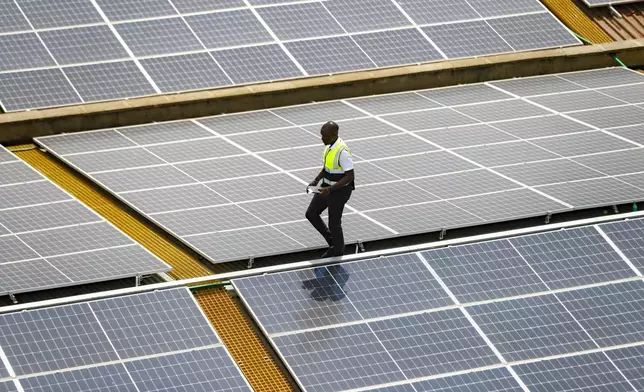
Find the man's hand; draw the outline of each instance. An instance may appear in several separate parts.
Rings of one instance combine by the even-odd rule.
[[[325,187],[320,189],[320,194],[321,196],[325,196],[329,195],[331,191],[331,187]]]

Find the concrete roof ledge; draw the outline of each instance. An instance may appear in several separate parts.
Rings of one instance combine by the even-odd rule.
[[[616,55],[628,66],[644,66],[644,38],[593,45],[578,46],[446,61],[340,74],[304,78],[251,85],[146,97],[65,107],[0,114],[0,143],[11,144],[30,142],[33,137],[62,133],[123,126],[261,109],[319,101],[485,81],[598,68],[618,65],[611,56]]]

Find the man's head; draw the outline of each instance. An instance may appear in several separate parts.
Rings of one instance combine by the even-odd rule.
[[[339,127],[336,123],[332,121],[328,121],[328,122],[324,124],[321,128],[320,132],[322,140],[325,145],[330,145],[334,143],[338,139],[338,135]]]

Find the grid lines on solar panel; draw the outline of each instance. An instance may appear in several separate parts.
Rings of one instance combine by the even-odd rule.
[[[100,25],[57,30],[51,30],[39,32],[41,38],[59,65],[67,65],[109,60],[128,59],[128,54],[111,30],[106,26]]]
[[[628,265],[620,256],[602,237],[593,227],[583,227],[573,229],[556,231],[527,236],[511,238],[509,240],[519,253],[549,287],[551,289],[565,288],[628,278],[635,275]]]
[[[443,52],[449,58],[461,58],[500,53],[514,51],[502,37],[497,34],[485,21],[472,21],[466,22],[451,24],[429,26],[421,28],[427,35]]]
[[[214,347],[200,350],[138,360],[126,363],[125,366],[135,383],[139,392],[155,392],[185,390],[200,392],[218,391],[227,392],[251,392],[252,390],[239,371],[224,347]]]
[[[644,235],[644,220],[640,219],[629,220],[599,225],[599,229],[604,232],[617,247],[640,272],[644,274],[644,246],[640,240]]]
[[[315,269],[310,269],[239,279],[234,280],[235,287],[266,332],[271,334],[361,320],[362,318],[346,296],[335,275],[342,281],[342,271],[327,271],[322,267],[325,274],[323,279],[317,279]]]
[[[342,28],[331,16],[322,3],[312,2],[314,3],[306,3],[262,8],[258,8],[257,11],[262,19],[266,22],[270,29],[282,40],[289,40],[341,34],[345,31]],[[316,28],[311,29],[312,25]]]
[[[4,53],[0,60],[0,71],[6,71],[35,68],[51,66],[55,65],[55,63],[38,37],[35,33],[20,33],[22,34],[0,35],[0,52]]]
[[[495,19],[490,19],[486,22],[516,51],[573,45],[577,44],[577,40],[568,30],[561,27],[561,22],[555,18],[553,18],[546,12],[542,13],[522,15]]]
[[[132,381],[128,372],[122,364],[116,365],[109,365],[49,374],[21,379],[20,382],[25,390],[31,392],[66,391],[118,392],[137,392],[137,388]]]
[[[188,290],[183,288],[124,297],[120,297],[94,302],[89,304],[117,352],[122,359],[138,357],[218,344],[219,340],[214,331],[200,312]]]
[[[3,325],[12,325],[13,327],[0,330],[0,345],[3,349],[17,375],[23,375],[63,369],[74,367],[118,360],[118,356],[111,346],[107,337],[94,317],[87,303],[58,307],[41,309],[33,311],[6,314],[0,316]]]
[[[0,186],[29,182],[42,181],[43,178],[36,171],[25,165],[22,162],[15,161],[11,162],[5,162],[0,173]]]
[[[622,372],[627,379],[632,383],[636,390],[644,390],[644,374],[642,374],[641,370],[644,363],[644,346],[640,346],[624,348],[616,350],[607,351],[607,355],[612,359],[615,364]]]
[[[470,369],[488,366],[498,363],[499,359],[459,309],[452,309],[443,311],[433,312],[372,322],[368,323],[380,341],[408,378],[415,378]]]
[[[352,37],[373,61],[377,66],[382,67],[406,64],[411,64],[420,63],[442,59],[444,58],[418,30],[414,29],[404,29],[354,35]]]
[[[556,295],[595,341],[602,347],[607,347],[644,341],[644,332],[640,327],[644,322],[643,316],[644,312],[644,281],[639,280],[630,282],[619,283],[560,293]]]
[[[511,300],[473,306],[468,308],[469,313],[481,329],[503,356],[505,360],[511,362],[551,356],[587,350],[597,348],[591,337],[586,333],[573,317],[553,295],[542,296]]]
[[[573,356],[513,366],[519,377],[531,391],[579,391],[579,390],[596,392],[609,391],[621,392],[632,391],[632,387],[620,372],[603,353],[593,353],[584,355]]]
[[[537,189],[555,198],[578,208],[588,208],[597,206],[614,205],[618,205],[626,203],[632,203],[640,199],[642,190],[626,183],[610,177],[605,177],[560,184],[556,184],[537,187]]]
[[[95,8],[90,0],[17,0],[16,3],[28,19],[35,29],[40,29],[90,24],[103,22],[103,20]]]
[[[480,301],[548,291],[548,288],[531,269],[515,249],[505,240],[500,240],[433,250],[422,253],[424,257],[459,301],[463,303]]]
[[[241,84],[294,78],[304,76],[296,65],[283,50],[282,47],[276,44],[270,44],[268,45],[250,46],[212,52],[213,55],[234,83]]]
[[[23,31],[31,30],[31,27],[18,6],[13,0],[0,0],[0,32],[5,33]]]
[[[375,63],[371,60],[351,38],[346,36],[338,36],[336,37],[315,39],[303,41],[293,41],[285,44],[286,47],[309,75],[318,75],[361,70],[368,69],[376,67]]]
[[[405,376],[401,371],[369,327],[363,324],[358,324],[324,330],[288,335],[273,338],[275,346],[292,370],[299,382],[307,391],[318,392],[333,390],[337,391],[404,380]]]
[[[216,49],[253,44],[274,42],[272,37],[250,10],[240,10],[197,15],[185,17],[185,19],[188,24],[207,49]]]
[[[190,90],[195,90],[230,85],[231,81],[208,53],[195,53],[182,55],[152,58],[140,60],[142,65],[162,92],[176,92]]]
[[[142,56],[175,53],[186,52],[197,50],[203,50],[204,48],[182,18],[170,18],[163,19],[133,22],[115,25],[116,30],[126,43],[135,56]]]
[[[441,287],[418,257],[412,254],[375,259],[326,267],[338,283],[343,282],[342,286],[346,293],[349,300],[362,317],[366,319],[443,307],[453,305],[448,295]]]
[[[64,72],[80,95],[85,101],[107,100],[134,97],[155,94],[156,91],[133,61],[126,61],[124,62],[100,63],[87,65],[83,65],[64,68]]]
[[[523,390],[515,379],[506,368],[498,368],[488,370],[435,379],[412,384],[414,388],[413,392],[427,392],[431,391],[440,392],[481,391],[500,392],[519,392]]]
[[[390,0],[337,0],[324,3],[325,8],[330,12],[346,31],[350,33],[383,29],[397,27],[407,26],[411,24],[409,20],[404,16]]]
[[[18,390],[15,383],[13,381],[10,381],[6,382],[0,382],[0,391],[3,392],[18,392]]]
[[[0,73],[0,101],[5,111],[10,111],[39,108],[51,106],[58,106],[84,102],[74,89],[63,73],[60,69],[43,69],[41,70],[11,73]]]

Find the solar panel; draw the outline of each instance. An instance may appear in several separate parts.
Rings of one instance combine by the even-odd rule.
[[[343,390],[360,388],[382,392],[487,390],[496,391],[519,391],[524,385],[531,390],[622,390],[629,381],[637,386],[642,355],[642,322],[644,282],[635,273],[591,276],[598,265],[600,269],[614,269],[610,257],[597,261],[597,254],[614,253],[596,229],[610,225],[619,232],[617,223],[552,231],[538,234],[429,250],[425,252],[350,262],[322,267],[236,279],[231,282],[244,303],[283,359],[303,390]],[[551,275],[557,271],[569,276],[585,275],[562,286],[553,284]],[[568,255],[578,255],[585,265],[577,263],[564,266]],[[613,348],[637,344],[627,354]],[[392,371],[392,362],[405,378]],[[555,248],[559,254],[548,253],[548,247]],[[530,251],[537,248],[541,250],[538,256]],[[536,244],[527,249],[523,243]],[[618,247],[629,242],[615,242]]]
[[[644,281],[635,281],[590,288],[561,293],[556,295],[595,341],[602,347],[607,347],[639,342],[644,340],[644,331],[638,329],[643,322],[642,318],[644,303],[641,293],[644,288]]]
[[[213,390],[231,392],[248,392],[252,390],[188,289],[178,288],[93,301],[12,313],[0,315],[0,323],[5,326],[0,332],[0,344],[23,390],[32,392],[61,391],[134,392],[187,390],[204,392]],[[6,384],[0,384],[0,390],[12,392],[17,390]],[[5,367],[0,367],[0,378],[7,376]]]
[[[639,346],[635,347],[631,347],[608,351],[607,352],[608,357],[612,359],[615,364],[622,372],[625,376],[638,391],[644,388],[644,376],[641,372],[642,366],[644,359],[644,346]]]
[[[472,391],[509,392],[518,392],[523,390],[506,368],[498,368],[489,370],[469,373],[448,377],[440,378],[412,384],[414,388],[414,392],[427,391],[447,392]]]
[[[611,241],[617,245],[617,246],[628,259],[632,263],[642,272],[644,269],[644,248],[639,240],[644,233],[644,221],[640,220],[630,220],[626,221],[599,225],[599,229],[606,234]]]
[[[540,276],[550,289],[564,288],[627,278],[635,275],[628,265],[620,256],[602,237],[597,231],[590,227],[572,229],[508,239],[512,245]]]
[[[18,392],[15,382],[11,381],[7,382],[0,382],[0,391],[3,392]]]
[[[405,376],[385,349],[369,326],[362,324],[358,324],[324,330],[313,331],[277,337],[273,340],[278,351],[290,366],[300,383],[306,391],[320,392],[332,390],[337,391],[403,380]],[[311,347],[311,342],[316,342],[315,347]]]
[[[632,387],[621,373],[603,353],[594,353],[590,354],[567,357],[515,366],[513,368],[531,391],[572,391],[576,390],[593,391],[633,391]]]
[[[642,172],[642,147],[614,136],[612,129],[601,131],[559,113],[544,97],[560,96],[570,88],[597,97],[595,88],[584,88],[584,83],[604,89],[624,79],[628,86],[638,86],[644,79],[643,75],[619,68],[597,70],[341,100],[111,130],[37,138],[37,142],[149,217],[215,263],[324,247],[325,243],[303,216],[311,197],[304,194],[304,188],[320,171],[322,147],[319,139],[320,125],[329,120],[338,121],[341,136],[348,142],[354,157],[357,187],[345,211],[358,216],[345,236],[358,240],[388,238],[487,223],[541,216],[580,209],[641,201],[644,193],[633,175]],[[532,102],[532,94],[538,94],[547,109]],[[603,109],[570,112],[573,116]],[[642,111],[635,104],[619,107]],[[12,198],[22,203],[22,196]]]
[[[548,288],[530,266],[512,246],[508,241],[502,240],[447,248],[424,252],[423,256],[437,273],[460,302],[465,303],[515,296],[548,291]]]
[[[404,65],[455,58],[582,44],[537,0],[497,3],[486,1],[468,2],[464,0],[407,0],[403,1],[377,0],[314,2],[255,1],[227,0],[214,3],[201,0],[146,0],[142,1],[120,0],[26,1],[3,5],[0,47],[11,46],[0,52],[11,54],[0,60],[0,70],[5,70],[7,80],[26,79],[37,90],[46,90],[47,86],[58,85],[80,93],[82,100],[69,94],[67,99],[46,99],[38,94],[21,95],[18,89],[0,89],[0,101],[6,111],[21,110],[210,88]],[[214,67],[207,57],[215,57],[219,66]],[[36,73],[24,72],[35,68],[42,68]],[[530,40],[525,37],[524,31],[530,31]],[[42,38],[38,40],[31,25]],[[60,80],[60,70],[67,76]],[[129,60],[122,64],[113,60]]]
[[[15,294],[46,289],[169,271],[170,267],[72,197],[4,148],[0,147],[0,253],[0,294]]]
[[[94,302],[90,305],[95,316],[116,351],[121,359],[140,357],[169,352],[186,350],[220,343],[214,331],[195,303],[193,298],[187,290],[169,290],[128,297],[120,297]]]
[[[598,347],[561,303],[552,294],[543,296],[498,302],[474,306],[468,309],[474,320],[507,361],[518,361],[576,352],[592,349]]]
[[[368,324],[400,368],[408,378],[414,378],[488,366],[499,362],[498,358],[459,309],[455,309],[378,321]]]

